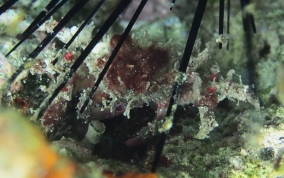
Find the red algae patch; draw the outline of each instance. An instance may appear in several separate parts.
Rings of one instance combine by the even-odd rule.
[[[169,51],[158,46],[153,44],[148,47],[144,48],[140,46],[133,43],[132,39],[129,36],[125,41],[123,45],[118,53],[115,58],[110,68],[107,73],[106,78],[107,88],[120,94],[124,95],[131,91],[136,94],[143,93],[147,93],[151,92],[148,89],[153,86],[153,84],[162,82],[161,77],[163,75],[162,72],[166,72],[170,59]],[[112,38],[110,42],[111,49],[113,49],[119,40],[121,35],[115,34]]]

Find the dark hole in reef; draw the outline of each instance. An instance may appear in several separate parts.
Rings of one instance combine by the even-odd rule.
[[[258,51],[260,57],[266,57],[270,52],[270,46],[266,41],[262,49],[260,51],[259,49],[259,53]]]
[[[273,148],[274,147],[266,147],[259,150],[259,155],[260,159],[266,161],[272,159],[274,156],[275,152]]]
[[[9,103],[13,105],[15,107],[19,108],[27,104],[28,104],[29,108],[38,108],[41,103],[46,96],[48,96],[46,92],[41,91],[40,86],[43,85],[48,86],[50,82],[50,81],[49,77],[45,74],[41,75],[35,75],[27,74],[29,75],[18,84],[22,85],[22,89],[13,93],[13,98],[18,98],[18,100],[14,101],[11,103],[10,98],[5,96],[4,94],[2,98],[1,97],[2,103],[6,103],[8,105]]]
[[[66,121],[71,127],[71,132],[69,133],[72,133],[71,138],[76,138],[79,140],[83,139],[88,129],[88,125],[85,121],[84,119],[77,119],[77,110],[75,109],[77,106],[77,104],[79,101],[80,92],[78,92],[78,93],[72,96],[72,101],[67,103],[67,108],[65,114],[66,112]]]
[[[132,147],[127,146],[125,143],[128,139],[135,137],[137,132],[139,132],[141,128],[147,126],[148,122],[152,122],[155,117],[155,111],[152,107],[144,105],[142,108],[133,108],[130,112],[130,119],[122,115],[114,117],[114,118],[101,121],[106,125],[106,129],[100,140],[100,142],[95,146],[93,151],[96,156],[103,159],[113,159],[124,162],[129,163],[132,161],[137,162],[145,156],[149,143],[147,140],[136,146]]]
[[[54,45],[55,43],[55,48],[58,49],[62,49],[64,47],[65,43],[64,43],[58,39],[56,37],[53,41]]]
[[[184,106],[178,106],[175,115],[175,119],[173,125],[172,129],[171,127],[170,135],[174,135],[179,134],[183,132],[183,126],[189,126],[193,128],[195,129],[193,130],[198,130],[199,126],[198,124],[200,120],[198,115],[199,113],[198,108],[195,107],[191,104]],[[194,134],[193,132],[192,134]]]
[[[212,135],[219,135],[219,138],[231,137],[232,136],[236,133],[238,132],[238,122],[233,120],[233,119],[229,122],[223,120],[223,119],[228,117],[227,114],[238,115],[240,111],[236,110],[233,114],[233,111],[237,108],[234,108],[234,107],[236,103],[231,104],[228,98],[225,98],[225,99],[219,102],[216,109],[215,114],[215,118],[218,124],[218,128],[217,126],[212,132],[211,131]]]
[[[271,95],[269,99],[270,103],[273,103],[279,105],[281,104],[277,96],[275,95]],[[262,105],[263,102],[261,102],[260,104],[262,107],[263,103]]]
[[[27,104],[27,101],[22,99],[23,98],[15,98],[13,102],[16,108],[19,109],[23,107]]]
[[[230,104],[230,100],[229,102],[228,98],[223,99],[225,100],[220,101],[217,105],[217,107],[222,108],[229,110],[231,108]]]
[[[47,133],[47,136],[50,141],[53,141],[60,140],[63,136],[67,138],[72,138],[76,140],[82,140],[87,132],[88,128],[88,124],[85,119],[77,119],[77,112],[76,108],[79,101],[80,92],[79,92],[72,95],[72,99],[68,102],[67,103],[67,107],[65,112],[64,110],[64,114],[58,123],[56,121],[53,131]]]

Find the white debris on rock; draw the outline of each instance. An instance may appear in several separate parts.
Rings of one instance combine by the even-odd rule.
[[[200,120],[199,132],[195,135],[195,138],[199,139],[203,139],[207,138],[209,133],[216,127],[218,126],[218,124],[215,120],[214,112],[208,110],[208,107],[204,106],[202,107],[198,107],[199,110]]]
[[[8,62],[5,56],[1,53],[0,54],[0,88],[4,85],[9,77],[11,77],[14,71],[14,69],[12,65]]]
[[[255,107],[255,109],[260,109],[260,105],[258,99],[254,97],[252,92],[250,92],[249,87],[250,86],[242,84],[241,79],[240,77],[240,83],[232,83],[232,75],[235,73],[234,70],[230,70],[227,74],[227,78],[225,79],[220,79],[220,82],[216,85],[218,93],[218,103],[226,98],[230,99],[228,100],[237,101],[247,101]]]

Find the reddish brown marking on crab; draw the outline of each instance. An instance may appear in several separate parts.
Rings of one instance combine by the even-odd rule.
[[[218,100],[215,94],[213,93],[207,93],[205,94],[197,101],[195,105],[198,106],[204,106],[204,105],[208,107],[210,111],[211,110],[215,110],[216,106],[217,108]]]
[[[219,77],[218,73],[213,74],[212,72],[212,74],[207,77],[212,81],[215,80],[217,82],[219,82]]]
[[[180,145],[179,144],[179,140],[175,140],[169,143],[170,144],[176,146]]]
[[[183,141],[186,142],[193,139],[193,136],[184,136]]]
[[[29,102],[26,100],[22,98],[18,97],[16,98],[12,101],[12,105],[13,105],[17,108],[22,112],[25,113],[28,111],[29,107]]]
[[[64,59],[68,61],[72,61],[74,57],[74,54],[72,52],[68,52],[64,55]]]
[[[97,66],[100,68],[103,68],[105,66],[106,62],[103,60],[101,59],[103,58],[98,58],[97,62]]]
[[[171,166],[173,162],[168,158],[166,156],[162,155],[160,158],[160,162],[159,163],[162,167],[166,167],[167,168]]]
[[[104,92],[99,89],[95,92],[95,93],[93,97],[93,102],[98,104],[102,103],[102,100],[105,99],[110,99],[110,98],[109,94],[108,94]]]
[[[274,163],[274,169],[277,170],[279,169],[281,161],[282,161],[282,156],[281,155],[277,155],[277,156]]]
[[[207,90],[208,93],[213,93],[218,89],[215,87],[208,87]]]
[[[148,47],[144,48],[134,44],[131,38],[127,37],[115,58],[111,66],[106,75],[106,79],[107,85],[110,90],[118,92],[121,94],[127,94],[130,90],[137,94],[140,93],[144,93],[148,91],[148,87],[151,82],[155,81],[159,84],[161,82],[158,73],[161,71],[166,71],[166,67],[170,60],[169,51],[158,46],[153,44]],[[112,38],[110,42],[110,46],[112,50],[114,49],[119,40],[121,36],[120,34],[115,34]],[[168,82],[167,80],[163,82]]]
[[[67,87],[65,87],[61,89],[61,92],[68,92],[69,91]]]
[[[51,104],[44,114],[42,121],[42,124],[44,127],[55,126],[60,122],[60,120],[64,119],[64,116],[66,107],[64,105],[66,104],[66,100],[62,99],[64,98],[59,98],[57,102]]]

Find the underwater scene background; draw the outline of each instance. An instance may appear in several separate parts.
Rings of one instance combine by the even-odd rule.
[[[136,177],[219,178],[241,178],[262,177],[277,178],[284,177],[283,157],[284,153],[284,54],[283,50],[284,34],[284,1],[212,0],[178,0],[174,1],[164,0],[125,0],[57,1],[27,0],[11,1],[0,0],[0,90],[1,97],[0,128],[0,177]],[[89,20],[74,41],[69,42],[94,8],[99,9]],[[127,29],[142,3],[147,3],[128,34]],[[42,18],[30,30],[26,30],[36,18]],[[159,148],[161,135],[165,135],[165,143]],[[197,34],[196,38],[189,38],[195,30]],[[158,154],[158,167],[153,163]],[[200,26],[195,23],[198,18],[202,19]],[[204,14],[199,9],[203,5],[205,9]],[[190,60],[185,64],[187,54]]]

